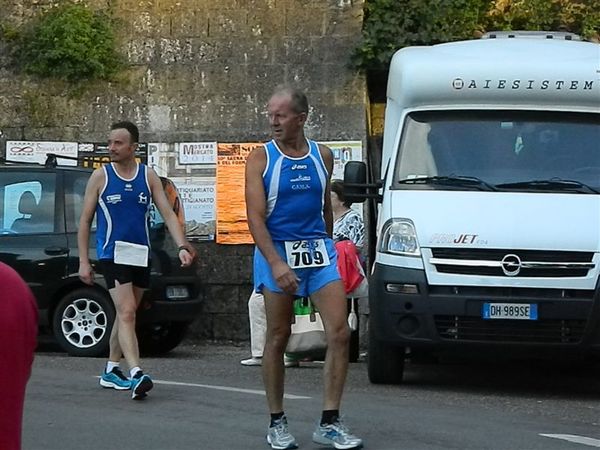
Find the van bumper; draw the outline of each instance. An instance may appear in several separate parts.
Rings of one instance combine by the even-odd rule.
[[[600,354],[600,283],[597,283],[595,291],[578,290],[461,286],[430,286],[427,282],[424,270],[412,269],[375,264],[369,284],[370,327],[376,339],[393,345],[431,350],[456,350],[471,347],[485,347],[491,350],[508,349],[512,352],[536,350],[537,354],[562,352]],[[510,303],[536,303],[538,310],[538,320],[526,320],[482,319],[482,309],[485,302]]]

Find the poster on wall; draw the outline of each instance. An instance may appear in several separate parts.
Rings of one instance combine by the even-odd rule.
[[[168,171],[168,153],[169,147],[167,143],[148,143],[148,158],[147,163],[150,168],[154,169],[159,176],[167,177]]]
[[[327,141],[320,143],[327,146],[332,150],[334,158],[334,163],[332,179],[336,179],[343,180],[344,176],[344,166],[349,161],[363,161],[362,148],[362,141]]]
[[[180,165],[203,164],[217,164],[217,142],[186,142],[184,143],[176,143],[175,148],[178,155],[178,160]]]
[[[35,141],[6,141],[6,160],[16,162],[24,162],[43,165],[45,163],[47,154],[51,153],[59,156],[78,157],[78,144],[75,142],[36,141]],[[77,161],[68,159],[57,158],[58,165],[73,166],[77,166]]]
[[[97,168],[104,164],[110,162],[110,154],[107,142],[103,142],[104,143],[81,143],[78,145],[79,151],[79,166],[87,168]],[[137,161],[146,164],[148,157],[148,143],[139,143],[135,155]]]
[[[217,161],[217,244],[252,244],[253,241],[248,228],[244,192],[245,166],[246,159],[252,150],[263,145],[262,143],[219,143]]]
[[[183,206],[185,214],[185,228],[186,236],[191,240],[210,240],[214,239],[216,226],[216,182],[214,178],[193,179],[187,178],[179,178],[175,177],[171,179],[175,184],[179,193]]]

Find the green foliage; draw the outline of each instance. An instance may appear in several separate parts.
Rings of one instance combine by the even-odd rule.
[[[110,78],[121,67],[120,59],[115,50],[115,39],[112,19],[105,14],[92,11],[83,5],[67,3],[51,9],[23,27],[15,51],[17,59],[26,72],[44,77],[60,78],[70,81],[78,81],[99,78]]]
[[[366,3],[362,42],[352,55],[352,62],[357,68],[379,70],[386,68],[394,52],[400,48],[411,45],[425,45],[473,37],[473,32],[478,29],[481,17],[484,13],[489,0],[371,0]]]
[[[400,48],[411,45],[427,45],[476,37],[485,31],[498,30],[568,30],[590,39],[597,38],[600,33],[600,0],[366,0],[365,17],[361,42],[354,52],[352,58],[353,65],[358,68],[371,71],[386,70],[393,53]]]

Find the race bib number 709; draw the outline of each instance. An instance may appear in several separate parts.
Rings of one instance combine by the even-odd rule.
[[[300,268],[306,268],[323,267],[328,266],[330,263],[324,239],[317,239],[315,240],[285,241],[286,256],[288,265],[293,269]]]

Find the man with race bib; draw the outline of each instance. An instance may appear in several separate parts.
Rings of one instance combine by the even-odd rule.
[[[324,368],[324,399],[322,416],[312,436],[314,442],[340,449],[360,448],[363,441],[351,434],[341,420],[339,410],[348,367],[348,349],[350,332],[347,322],[347,301],[336,263],[336,251],[331,237],[333,220],[330,196],[330,179],[333,167],[333,155],[329,148],[305,138],[304,127],[308,112],[308,101],[303,93],[289,87],[279,87],[268,102],[268,116],[273,140],[249,154],[246,166],[246,199],[249,228],[256,244],[254,260],[254,289],[264,294],[267,323],[267,332],[262,364],[263,376],[271,420],[266,439],[273,449],[286,449],[297,448],[297,442],[289,431],[283,408],[284,376],[284,362],[283,357],[289,336],[294,296],[309,296],[321,314],[327,337],[328,347]]]

